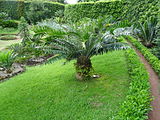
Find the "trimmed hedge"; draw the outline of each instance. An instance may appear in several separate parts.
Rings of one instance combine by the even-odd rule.
[[[49,18],[54,16],[56,11],[63,10],[64,12],[64,4],[59,3],[55,2],[32,2],[16,1],[0,1],[0,12],[6,12],[9,16],[10,17],[12,18],[10,19],[20,19],[21,16],[26,16],[26,14],[25,14],[29,9],[31,4],[33,3],[33,7],[38,5],[42,5],[43,3],[43,7],[49,9],[49,11],[43,16],[47,16]]]
[[[125,101],[123,103],[117,116],[112,119],[117,120],[144,120],[148,119],[148,113],[151,109],[150,103],[151,99],[150,92],[149,75],[144,66],[144,64],[142,64],[139,58],[136,53],[133,49],[131,49],[126,51],[126,56],[128,64],[129,69],[129,73],[131,81],[129,89],[128,94]]]
[[[24,2],[22,1],[2,1],[4,0],[0,1],[0,12],[4,12],[8,14],[10,18],[11,17],[13,19],[19,19],[22,15],[23,17],[24,10],[23,12],[24,8]]]
[[[123,8],[125,4],[124,2],[118,1],[113,1],[109,2],[84,2],[76,4],[68,5],[65,6],[65,9],[64,14],[66,19],[70,21],[75,22],[85,17],[92,18],[96,18],[100,16],[111,15],[115,18],[118,19],[123,12]]]
[[[126,36],[127,39],[140,51],[152,66],[153,68],[158,74],[160,77],[160,60],[147,49],[149,48],[147,48],[143,45],[136,39],[130,36]]]
[[[124,7],[124,11],[122,17],[123,19],[127,19],[134,22],[138,20],[138,21],[143,22],[147,19],[147,18],[156,16],[160,15],[159,12],[160,14],[160,4],[159,0],[128,0],[126,6]]]
[[[60,10],[64,11],[64,5],[59,3],[47,2],[40,2],[36,1],[38,2],[26,2],[25,5],[25,18],[30,22],[35,23],[48,18],[52,18],[54,17],[56,12]]]

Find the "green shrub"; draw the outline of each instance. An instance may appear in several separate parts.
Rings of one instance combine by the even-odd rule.
[[[85,17],[92,18],[98,18],[99,16],[112,15],[113,17],[118,19],[121,15],[123,11],[123,6],[126,4],[120,1],[112,1],[110,2],[87,2],[70,5],[66,5],[65,8],[64,15],[67,20],[72,21],[74,22],[79,20]]]
[[[12,68],[12,64],[13,64],[15,60],[17,55],[10,51],[6,52],[0,52],[0,67],[5,68],[9,73],[11,66]]]
[[[18,26],[19,22],[14,20],[0,20],[0,26],[2,26],[4,28],[18,28]]]
[[[128,63],[130,77],[131,81],[129,89],[128,94],[125,101],[124,101],[118,114],[114,119],[115,120],[144,120],[148,119],[148,115],[147,115],[149,111],[151,106],[150,105],[151,98],[150,97],[150,93],[149,76],[144,66],[140,61],[137,55],[133,49],[131,49],[126,51],[126,56]]]
[[[0,12],[4,12],[8,14],[9,17],[11,17],[11,19],[19,19],[22,15],[23,17],[24,11],[24,1],[11,1],[13,0],[9,1],[3,0],[1,2],[0,0],[0,4],[1,8],[0,6]]]
[[[7,13],[3,12],[1,12],[0,15],[0,20],[7,20],[9,18]]]
[[[59,3],[53,2],[32,2],[16,1],[7,1],[4,0],[0,1],[0,12],[4,12],[8,14],[9,17],[11,17],[11,19],[17,19],[19,20],[23,15],[25,18],[29,18],[31,15],[33,20],[33,17],[36,17],[36,20],[40,19],[39,18],[39,17],[37,18],[36,16],[40,16],[42,16],[46,18],[50,18],[53,17],[56,11],[60,10],[64,11],[64,5]],[[28,17],[25,15],[29,14],[29,17]],[[47,11],[43,12],[45,11],[42,10],[49,10]],[[37,15],[35,16],[35,14]]]
[[[135,24],[138,30],[134,30],[136,31],[134,32],[137,37],[140,38],[141,42],[147,47],[149,48],[153,47],[155,42],[158,35],[158,27],[157,29],[158,22],[158,18],[154,17],[150,17],[152,18],[148,18],[145,22],[144,20],[144,23],[139,22],[136,24]]]
[[[153,68],[159,75],[160,77],[160,60],[154,55],[144,46],[137,40],[134,38],[130,36],[126,36],[127,39],[140,51],[152,66]]]
[[[141,21],[139,22],[144,22],[147,18],[152,17],[158,16],[159,12],[160,14],[160,9],[159,9],[160,7],[159,0],[123,0],[128,2],[127,3],[124,7],[123,16],[122,14],[123,19],[127,19],[131,21],[132,22]]]
[[[27,19],[30,23],[34,23],[35,25],[35,23],[43,20],[48,18],[52,18],[55,17],[55,13],[58,13],[56,12],[61,10],[63,13],[64,9],[64,5],[59,3],[43,2],[28,2],[30,3],[25,3],[29,5],[30,6],[26,7],[25,14]]]

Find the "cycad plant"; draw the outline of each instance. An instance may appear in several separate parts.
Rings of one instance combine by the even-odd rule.
[[[10,51],[6,52],[0,52],[0,67],[1,67],[5,69],[6,69],[7,73],[8,73],[12,72],[10,68],[12,67],[12,65],[14,62],[17,55]]]
[[[145,46],[151,48],[149,47],[153,47],[155,41],[157,36],[157,32],[158,28],[157,29],[158,19],[156,17],[152,17],[150,18],[143,23],[138,22],[135,26],[137,29],[136,28],[134,32],[137,37],[140,38],[141,41]]]
[[[75,66],[76,70],[76,77],[80,80],[82,80],[86,78],[91,77],[90,73],[92,69],[91,57],[95,55],[102,54],[109,51],[127,48],[126,44],[122,43],[112,36],[108,36],[101,34],[97,34],[96,30],[94,29],[97,28],[90,23],[84,24],[83,26],[67,25],[61,25],[51,21],[45,22],[41,23],[34,28],[35,36],[41,36],[42,39],[45,40],[50,49],[47,51],[51,52],[57,56],[52,59],[59,57],[60,58],[64,58],[68,61],[70,61],[74,59],[76,60]],[[82,31],[83,28],[85,32]]]

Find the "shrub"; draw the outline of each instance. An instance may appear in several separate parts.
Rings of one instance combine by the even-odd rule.
[[[56,12],[62,10],[60,11],[64,11],[64,5],[59,3],[49,2],[27,2],[26,4],[29,6],[25,8],[25,16],[28,21],[35,24],[35,23],[43,20],[46,19],[55,17],[55,14]],[[35,15],[36,13],[36,17]]]
[[[127,2],[126,6],[125,4],[123,11],[124,10],[122,15],[120,16],[124,17],[121,19],[127,19],[132,22],[134,22],[139,21],[143,23],[147,18],[152,17],[158,16],[159,12],[160,14],[159,4],[159,0],[126,0]]]
[[[136,27],[139,29],[134,32],[137,37],[140,38],[140,39],[145,46],[151,48],[149,47],[153,47],[153,46],[158,35],[157,36],[158,32],[157,33],[158,29],[157,27],[158,21],[158,20],[156,17],[153,17],[149,18],[143,23],[138,22],[138,24],[136,24]]]
[[[0,20],[7,20],[9,18],[7,13],[3,12],[1,12],[0,15]]]
[[[14,62],[17,55],[10,51],[6,52],[0,52],[0,67],[5,68],[7,71],[8,72],[12,71],[9,69],[13,66],[12,65]]]
[[[19,22],[14,20],[0,20],[0,26],[2,26],[4,28],[18,28],[18,26]]]
[[[128,94],[125,101],[123,103],[118,114],[114,119],[115,120],[144,120],[148,119],[148,113],[150,109],[151,106],[150,105],[151,98],[150,97],[150,93],[149,88],[150,90],[149,80],[149,76],[144,66],[140,61],[137,55],[133,49],[131,49],[126,51],[126,57],[128,62],[129,72],[131,80],[130,86],[129,89]]]
[[[70,21],[71,21],[75,22],[85,17],[92,18],[96,18],[100,16],[111,15],[115,18],[119,18],[123,11],[123,6],[126,4],[120,1],[112,1],[110,2],[87,2],[70,5],[66,5],[65,8],[64,14],[66,19]]]
[[[0,4],[1,8],[0,6],[0,12],[4,12],[8,14],[9,17],[11,17],[11,19],[19,19],[22,15],[23,17],[24,11],[24,1],[11,1],[13,0],[9,1],[3,0],[1,2],[0,0]]]
[[[39,16],[43,17],[48,18],[54,17],[55,12],[59,10],[65,11],[64,10],[64,5],[59,3],[53,2],[32,2],[16,1],[2,1],[4,0],[0,1],[0,12],[4,12],[8,14],[11,19],[20,19],[23,15],[25,18],[29,18],[31,16],[33,20],[33,17],[35,17],[37,18],[36,21],[37,19],[38,21],[39,17],[38,18],[36,16]],[[26,16],[28,13],[29,17]],[[48,10],[49,11],[44,11],[44,10]],[[37,15],[35,16],[35,14]]]
[[[140,51],[152,66],[153,68],[159,75],[160,77],[160,60],[154,55],[144,46],[138,41],[134,38],[130,36],[126,36],[127,39]]]

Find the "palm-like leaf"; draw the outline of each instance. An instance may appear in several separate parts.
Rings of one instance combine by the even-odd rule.
[[[51,42],[50,43],[49,51],[46,47],[46,51],[48,51],[52,52],[52,54],[59,54],[59,56],[63,56],[64,57],[69,61],[73,59],[76,59],[81,56],[85,56],[89,59],[93,56],[98,54],[102,54],[105,52],[112,50],[123,49],[127,48],[126,45],[120,42],[115,38],[112,36],[113,37],[109,37],[99,34],[97,36],[94,29],[97,28],[90,23],[90,22],[86,24],[83,25],[81,29],[80,25],[78,28],[77,25],[70,26],[68,25],[61,25],[54,22],[52,24],[51,20],[50,22],[44,22],[40,24],[37,25],[34,29],[35,35],[38,36],[42,36],[42,39],[44,39]]]

